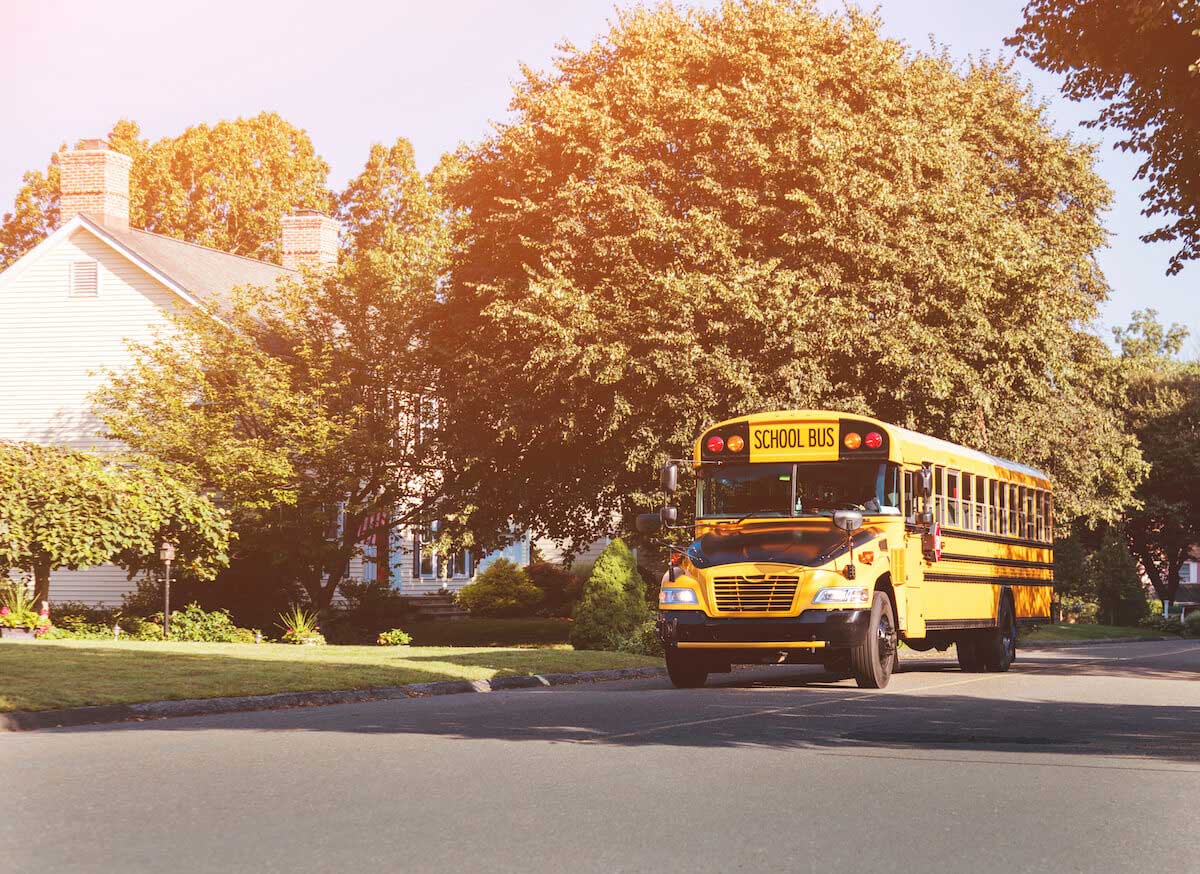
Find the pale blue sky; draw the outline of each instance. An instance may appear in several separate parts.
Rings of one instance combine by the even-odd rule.
[[[332,168],[331,184],[338,187],[359,168],[371,143],[409,137],[425,169],[461,141],[474,141],[487,133],[490,121],[503,117],[519,63],[546,67],[559,41],[590,42],[613,16],[613,0],[447,0],[437,3],[396,0],[342,0],[336,3],[127,0],[0,0],[0,81],[6,82],[0,153],[0,212],[9,210],[23,170],[39,167],[61,142],[104,133],[119,116],[135,119],[150,138],[177,134],[187,126],[272,109],[306,129]],[[1112,245],[1099,256],[1114,293],[1103,311],[1105,325],[1123,324],[1134,309],[1155,306],[1165,320],[1182,322],[1200,334],[1200,262],[1173,278],[1164,275],[1170,245],[1145,245],[1136,238],[1154,226],[1139,214],[1141,184],[1132,180],[1137,159],[1110,149],[1112,136],[1104,137],[1098,170],[1115,190],[1115,205],[1107,220]],[[884,0],[878,5],[886,34],[927,50],[931,37],[957,57],[1003,52],[1002,40],[1021,22],[1022,0]],[[1017,67],[1049,105],[1056,128],[1083,139],[1102,139],[1077,125],[1095,111],[1064,100],[1057,91],[1058,81],[1022,62]],[[821,0],[823,8],[838,10],[843,4]]]

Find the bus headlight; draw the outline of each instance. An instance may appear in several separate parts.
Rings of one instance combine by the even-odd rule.
[[[833,603],[840,604],[863,603],[868,602],[870,590],[864,587],[830,587],[819,590],[812,603]]]
[[[697,604],[697,599],[696,592],[689,588],[665,587],[660,589],[659,603],[664,605],[675,604]]]

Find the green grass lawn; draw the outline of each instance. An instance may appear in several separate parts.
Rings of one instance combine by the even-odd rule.
[[[1042,642],[1101,640],[1159,636],[1153,629],[1092,624],[1052,624],[1037,627],[1031,630],[1021,632],[1021,642],[1032,645]]]
[[[503,619],[468,618],[455,620],[435,620],[404,625],[405,630],[413,636],[413,646],[468,646],[472,647],[513,646],[540,646],[567,643],[571,622],[566,619]]]
[[[549,648],[324,646],[131,642],[55,641],[32,643],[0,643],[0,710],[34,710],[102,704],[261,694],[292,691],[350,689],[456,679],[489,679],[495,677],[662,665],[657,658],[620,653],[579,651],[563,646]]]

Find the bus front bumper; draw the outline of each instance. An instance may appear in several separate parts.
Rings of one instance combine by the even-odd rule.
[[[657,622],[659,635],[665,645],[686,649],[767,649],[846,648],[860,643],[865,637],[870,617],[870,610],[826,610],[808,609],[797,617],[713,618],[698,610],[678,610],[660,611]]]

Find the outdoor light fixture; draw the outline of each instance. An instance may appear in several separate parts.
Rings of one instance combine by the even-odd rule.
[[[163,626],[164,638],[170,639],[170,567],[175,558],[175,546],[172,542],[164,540],[160,545],[159,556],[164,565],[164,621]]]

